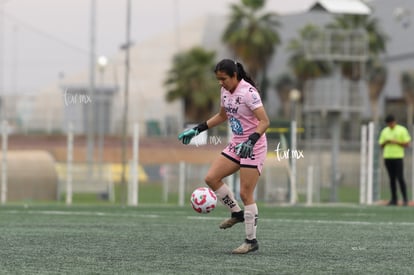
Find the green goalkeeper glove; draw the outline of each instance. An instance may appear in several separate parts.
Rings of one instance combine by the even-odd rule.
[[[255,144],[260,137],[260,134],[256,132],[249,136],[248,140],[239,144],[235,147],[236,149],[236,154],[242,158],[252,158],[253,156],[253,148]]]
[[[191,139],[199,134],[197,130],[195,129],[190,129],[181,133],[178,137],[179,140],[182,140],[182,143],[187,145],[188,144],[190,143]]]
[[[178,139],[183,141],[181,142],[186,145],[190,143],[191,139],[196,136],[200,133],[208,129],[207,123],[205,122],[204,122],[191,129],[183,131],[183,132],[179,134]]]

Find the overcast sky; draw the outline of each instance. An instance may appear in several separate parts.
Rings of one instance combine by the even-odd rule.
[[[28,93],[35,92],[56,81],[60,73],[69,74],[88,68],[89,61],[91,4],[91,0],[0,0],[2,4],[5,15],[3,23],[3,50],[0,49],[0,63],[3,59],[3,67],[3,90],[7,92],[21,92]],[[229,14],[229,5],[234,2],[239,4],[240,0],[154,0],[149,1],[139,0],[132,0],[132,40],[138,42],[156,35],[173,30],[176,23],[183,24],[197,17],[209,14]],[[96,54],[110,56],[114,55],[125,40],[126,4],[127,0],[96,0]],[[267,9],[283,14],[300,12],[306,9],[315,0],[267,0]]]

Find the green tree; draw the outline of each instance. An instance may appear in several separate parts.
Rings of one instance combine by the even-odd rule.
[[[370,104],[371,104],[372,116],[373,121],[377,123],[379,122],[379,117],[378,102],[381,92],[386,84],[387,74],[387,70],[385,66],[380,62],[376,62],[368,65],[368,88]]]
[[[372,113],[372,118],[376,123],[379,119],[378,110],[378,101],[381,93],[386,82],[387,72],[384,64],[379,62],[379,55],[386,52],[386,45],[388,38],[386,34],[382,31],[376,18],[368,15],[342,15],[334,18],[334,22],[327,25],[331,28],[349,30],[361,30],[366,31],[368,47],[368,60],[364,65],[366,69],[370,102]],[[347,61],[340,64],[343,76],[351,80],[356,81],[360,80],[363,75],[362,66],[356,62]]]
[[[375,63],[374,61],[378,59],[378,56],[386,51],[386,45],[388,38],[386,34],[382,31],[379,25],[377,18],[366,15],[341,15],[335,17],[333,22],[327,25],[328,28],[347,30],[361,30],[366,31],[367,35],[368,49],[368,62]],[[362,72],[359,70],[360,66],[354,62],[341,62],[342,71],[343,75],[349,79],[354,80],[360,80]]]
[[[280,101],[282,104],[282,117],[286,119],[290,118],[291,112],[290,91],[295,88],[296,84],[296,82],[293,76],[288,73],[282,73],[276,80],[275,85],[276,91],[278,94]]]
[[[296,78],[296,87],[301,93],[301,101],[307,96],[304,93],[304,86],[306,81],[328,75],[332,72],[332,67],[329,62],[321,60],[312,60],[307,57],[306,49],[308,41],[314,41],[319,39],[323,34],[321,28],[312,24],[308,24],[299,30],[298,37],[291,39],[288,44],[287,50],[290,54],[288,60],[288,66]],[[289,96],[281,98],[283,105],[288,105]]]
[[[167,89],[166,100],[170,102],[177,100],[183,100],[185,119],[188,122],[197,122],[205,120],[212,115],[220,95],[218,91],[219,88],[213,72],[215,59],[215,52],[207,51],[199,47],[195,47],[185,52],[180,53],[174,56],[172,66],[168,72],[167,77],[164,83]]]
[[[272,56],[275,52],[276,48],[280,43],[280,37],[278,31],[280,24],[277,14],[272,12],[262,12],[265,4],[265,0],[241,0],[241,4],[235,4],[231,5],[231,13],[229,22],[222,36],[223,41],[227,44],[230,49],[246,66],[248,71],[253,79],[257,79],[261,74],[261,83],[260,88],[263,94],[263,101],[266,97],[267,79],[267,68]]]
[[[290,56],[288,60],[288,65],[296,77],[298,81],[298,88],[303,91],[303,86],[307,80],[316,78],[328,75],[331,73],[332,69],[331,65],[326,61],[312,60],[306,57],[306,41],[317,40],[322,34],[322,30],[317,26],[312,24],[308,24],[299,30],[299,37],[293,39],[289,41],[287,48],[288,52],[290,52]]]

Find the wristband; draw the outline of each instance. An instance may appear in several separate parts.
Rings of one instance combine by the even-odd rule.
[[[204,122],[200,124],[193,128],[195,130],[199,133],[200,133],[208,129],[208,127],[207,122]]]
[[[249,140],[251,141],[252,145],[253,145],[257,142],[260,137],[260,134],[256,132],[252,134],[251,134],[248,139]]]

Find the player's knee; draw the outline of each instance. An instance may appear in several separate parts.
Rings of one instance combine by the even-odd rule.
[[[250,189],[241,188],[240,191],[240,197],[244,205],[248,205],[254,202],[254,198],[253,193]]]
[[[213,176],[208,174],[209,175],[206,175],[204,180],[207,185],[214,190],[215,190],[214,188],[220,180]]]

